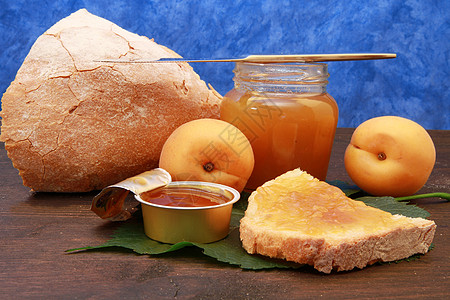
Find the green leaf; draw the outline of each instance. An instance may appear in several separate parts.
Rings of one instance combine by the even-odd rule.
[[[239,235],[239,229],[235,227],[225,239],[214,243],[202,244],[195,243],[196,246],[203,249],[204,254],[223,262],[239,266],[244,269],[250,269],[281,268],[285,268],[300,267],[301,265],[289,263],[281,260],[274,260],[266,257],[255,255],[250,255],[242,248]]]
[[[111,247],[120,247],[132,250],[137,253],[142,254],[150,254],[155,255],[175,251],[188,246],[192,246],[193,244],[189,242],[180,242],[176,244],[166,244],[158,242],[148,238],[145,234],[142,221],[138,221],[141,219],[134,218],[128,222],[123,223],[114,233],[111,239],[105,243],[97,246],[91,246],[67,250],[66,252],[70,252],[88,250],[92,250]]]
[[[239,266],[245,269],[254,269],[300,267],[300,265],[296,265],[288,262],[272,260],[265,257],[254,255],[250,255],[242,248],[239,236],[239,228],[232,229],[226,238],[214,243],[203,244],[203,243],[180,242],[172,245],[158,242],[150,239],[145,235],[142,222],[137,218],[133,218],[133,220],[125,223],[116,230],[111,239],[101,245],[67,250],[66,252],[70,252],[88,250],[96,250],[111,247],[120,247],[129,249],[139,254],[148,254],[155,255],[175,251],[188,246],[195,246],[202,249],[204,254],[223,262]]]
[[[244,269],[252,269],[254,270],[272,268],[298,268],[303,265],[272,259],[262,256],[249,254],[243,249],[239,235],[239,223],[244,214],[248,204],[247,200],[250,194],[243,192],[239,201],[234,204],[230,225],[230,234],[225,238],[217,242],[205,244],[188,242],[180,242],[173,245],[169,244],[160,243],[147,237],[144,232],[142,220],[142,216],[138,214],[117,228],[110,240],[100,245],[67,250],[66,252],[70,252],[92,250],[98,250],[103,248],[118,247],[129,249],[139,254],[143,254],[156,255],[179,250],[186,247],[197,247],[201,249],[205,255],[216,259],[222,262],[238,266]],[[399,214],[411,217],[420,217],[425,218],[429,216],[428,212],[414,205],[410,205],[405,202],[396,201],[394,197],[372,197],[366,196],[355,199],[362,201],[368,205],[387,211],[393,214]],[[357,195],[361,190],[345,183],[341,181],[334,181],[329,183],[341,188],[347,195]]]
[[[180,242],[176,244],[168,244],[160,243],[156,241],[149,239],[145,234],[142,222],[129,222],[118,228],[113,237],[113,238],[100,246],[107,247],[122,247],[130,249],[137,253],[142,254],[150,254],[154,255],[159,254],[175,251],[188,246],[192,246],[192,243],[186,242]]]

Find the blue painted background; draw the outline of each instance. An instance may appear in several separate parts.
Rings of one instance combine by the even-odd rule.
[[[322,1],[297,1],[291,0],[239,1],[188,1],[88,0],[84,1],[66,0],[42,1],[0,0],[0,94],[5,92],[36,38],[60,19],[81,8],[85,8],[92,13],[105,18],[130,31],[149,37],[186,57],[223,57],[247,54],[289,54],[300,53],[393,52],[399,56],[393,60],[342,62],[329,63],[330,79],[328,90],[338,102],[340,109],[339,127],[355,127],[365,120],[379,115],[398,115],[412,119],[428,129],[450,129],[449,84],[450,27],[449,23],[450,1],[405,0],[351,1],[328,0]],[[212,84],[223,95],[233,87],[233,63],[206,63],[192,65],[204,80]]]

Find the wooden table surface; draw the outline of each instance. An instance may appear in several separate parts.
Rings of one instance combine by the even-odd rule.
[[[431,213],[431,219],[438,223],[434,242],[435,248],[418,260],[388,264],[377,264],[361,270],[328,274],[322,274],[309,267],[297,269],[276,269],[260,271],[250,271],[222,263],[204,255],[197,248],[188,248],[174,253],[157,256],[138,255],[130,251],[118,251],[114,249],[67,254],[64,250],[91,245],[98,245],[106,241],[117,225],[102,220],[89,210],[94,193],[78,194],[34,193],[22,185],[21,179],[8,158],[2,142],[0,149],[0,294],[3,299],[31,298],[52,299],[113,299],[117,298],[184,299],[232,299],[367,298],[389,299],[394,298],[418,298],[441,299],[450,298],[450,286],[448,280],[450,268],[450,228],[450,204],[444,200],[436,198],[416,200],[415,203]],[[426,185],[420,192],[450,191],[450,131],[429,131],[436,145],[437,159],[435,167]],[[353,129],[339,128],[335,139],[328,177],[329,180],[338,179],[350,182],[343,165],[344,150],[350,139]]]

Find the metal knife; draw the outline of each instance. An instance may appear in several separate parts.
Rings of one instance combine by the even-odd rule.
[[[133,63],[163,63],[186,62],[194,63],[195,62],[240,62],[263,63],[301,63],[316,62],[339,61],[362,60],[387,59],[395,58],[397,54],[391,53],[344,53],[342,54],[311,54],[289,55],[251,55],[240,58],[214,58],[202,59],[180,58],[162,58],[155,60],[134,60],[112,59],[108,59],[96,60],[96,62],[113,63],[124,63],[128,64]]]

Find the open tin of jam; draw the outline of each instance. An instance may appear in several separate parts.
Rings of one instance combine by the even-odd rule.
[[[232,209],[233,204],[239,200],[240,196],[239,192],[232,188],[227,186],[213,183],[193,181],[177,181],[160,188],[135,195],[136,200],[141,203],[144,225],[145,234],[152,239],[165,243],[174,243],[185,241],[203,243],[209,243],[222,239],[228,235]]]

